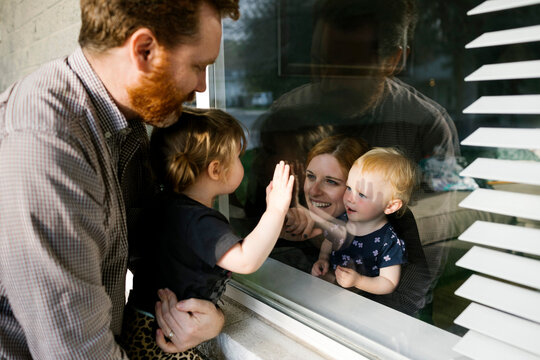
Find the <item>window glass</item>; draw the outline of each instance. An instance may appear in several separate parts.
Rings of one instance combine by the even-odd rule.
[[[453,293],[472,273],[454,265],[472,245],[458,240],[458,236],[478,219],[508,224],[519,224],[523,219],[460,208],[459,203],[476,188],[493,188],[522,192],[522,185],[459,177],[460,170],[477,157],[508,159],[539,160],[538,154],[525,150],[460,147],[459,142],[479,127],[540,127],[539,115],[465,115],[461,111],[482,95],[539,94],[540,83],[535,79],[465,83],[464,78],[483,64],[540,59],[539,43],[531,43],[466,50],[465,45],[485,32],[539,24],[540,5],[467,18],[467,11],[478,5],[478,1],[408,0],[246,0],[241,2],[242,16],[238,22],[224,23],[225,101],[227,110],[241,121],[249,131],[248,150],[244,156],[245,176],[243,183],[229,200],[231,224],[242,234],[250,233],[265,209],[265,191],[277,161],[287,160],[297,177],[297,190],[291,207],[309,210],[318,215],[349,221],[343,199],[346,193],[348,173],[351,163],[369,147],[396,147],[413,162],[418,172],[418,183],[403,215],[394,213],[386,217],[397,235],[404,241],[406,250],[399,283],[392,293],[378,295],[349,286],[351,291],[457,335],[462,335],[467,331],[452,322],[470,302]],[[270,256],[309,275],[320,256],[324,236],[332,236],[322,230],[306,231],[307,237],[286,228]],[[377,276],[385,266],[380,259],[358,250],[352,261],[339,251],[376,239],[354,237],[332,250],[335,258],[330,262],[366,276]],[[369,244],[370,253],[382,249]],[[340,286],[331,275],[326,280]],[[339,145],[327,140],[339,138]],[[525,225],[539,227],[538,223],[530,222]]]

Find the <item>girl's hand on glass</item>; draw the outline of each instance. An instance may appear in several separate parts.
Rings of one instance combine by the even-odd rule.
[[[291,200],[294,183],[294,176],[290,174],[290,167],[281,160],[276,166],[274,173],[273,179],[266,189],[266,194],[267,210],[275,210],[282,214],[285,214],[289,208]]]
[[[329,269],[329,261],[324,259],[318,259],[314,264],[310,273],[314,276],[318,277],[326,275]]]
[[[348,288],[353,287],[362,279],[362,275],[356,272],[355,270],[338,266],[336,269],[335,274],[337,283],[344,288]]]

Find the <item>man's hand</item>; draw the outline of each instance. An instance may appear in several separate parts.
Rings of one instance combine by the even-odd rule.
[[[345,268],[338,266],[335,272],[336,280],[339,285],[345,288],[358,287],[358,284],[363,276],[354,270],[349,268]]]
[[[178,302],[174,293],[167,289],[157,291],[161,301],[156,303],[156,317],[159,327],[156,334],[156,341],[159,347],[164,351],[168,353],[182,352],[216,336],[220,333],[224,323],[224,314],[214,304],[207,300],[193,299],[185,300]],[[167,343],[165,336],[171,341]]]

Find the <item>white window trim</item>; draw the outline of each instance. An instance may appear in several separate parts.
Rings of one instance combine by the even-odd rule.
[[[310,345],[333,356],[337,359],[430,359],[457,359],[462,357],[452,350],[460,337],[417,319],[300,271],[271,258],[270,257],[256,273],[249,275],[236,276],[227,290],[226,295],[285,331],[298,337]],[[345,350],[358,357],[340,356]]]

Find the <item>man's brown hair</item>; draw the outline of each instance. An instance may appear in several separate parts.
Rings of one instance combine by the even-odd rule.
[[[239,0],[80,0],[81,12],[81,28],[79,36],[79,42],[80,46],[96,52],[102,52],[108,49],[123,45],[130,35],[140,28],[149,28],[154,34],[158,42],[167,48],[171,48],[181,43],[182,39],[193,37],[198,33],[198,12],[202,3],[206,3],[215,8],[224,17],[229,17],[234,20],[239,19]]]

